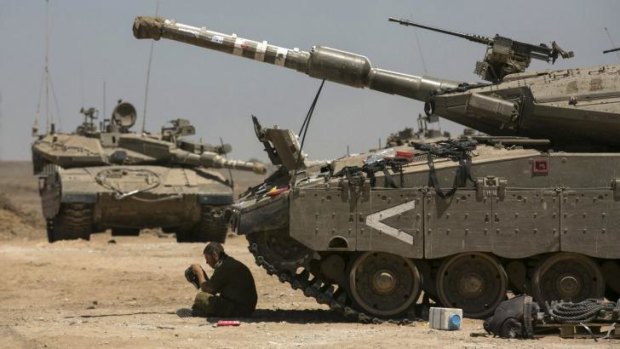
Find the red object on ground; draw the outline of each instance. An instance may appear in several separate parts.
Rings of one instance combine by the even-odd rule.
[[[218,328],[219,327],[224,326],[240,326],[240,321],[234,320],[219,320],[217,323]]]

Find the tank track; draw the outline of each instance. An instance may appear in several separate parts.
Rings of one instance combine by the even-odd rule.
[[[225,207],[205,205],[201,206],[201,215],[199,223],[191,229],[183,230],[177,232],[177,242],[210,242],[210,241],[222,243],[225,241],[228,230],[228,222],[230,218],[230,210]]]
[[[201,232],[205,235],[205,241],[213,241],[221,243],[225,241],[228,228],[228,222],[230,218],[230,210],[224,207],[210,206],[204,205],[202,208],[200,228]]]
[[[386,322],[401,325],[411,324],[413,321],[407,318],[389,319],[382,319],[354,309],[347,305],[348,296],[342,286],[336,290],[336,286],[324,280],[317,276],[311,276],[310,270],[301,264],[297,266],[303,270],[297,273],[291,273],[289,270],[279,269],[267,259],[265,255],[260,255],[258,245],[247,236],[248,240],[250,244],[248,248],[254,257],[256,264],[266,270],[267,274],[277,276],[280,282],[289,284],[289,286],[295,290],[301,290],[306,297],[314,298],[318,304],[328,305],[330,309],[344,316],[344,318],[362,323],[380,324]]]
[[[53,218],[47,220],[47,224],[48,242],[54,242],[60,240],[65,240],[80,239],[89,240],[92,232],[92,217],[93,211],[91,207],[86,204],[64,204],[61,208],[60,212]]]

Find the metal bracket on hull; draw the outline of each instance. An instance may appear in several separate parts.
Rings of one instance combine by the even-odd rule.
[[[492,176],[486,177],[478,177],[476,180],[477,198],[481,200],[482,199],[490,197],[497,197],[501,200],[503,200],[505,196],[506,191],[507,181],[505,178],[496,177]]]

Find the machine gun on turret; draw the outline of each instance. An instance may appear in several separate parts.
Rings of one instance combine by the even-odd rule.
[[[97,128],[94,122],[94,120],[98,118],[99,111],[95,107],[91,107],[87,109],[83,108],[80,109],[80,113],[84,115],[84,120],[81,125],[77,127],[76,133],[82,135],[93,133],[97,132]]]
[[[481,44],[487,45],[487,51],[483,60],[477,62],[474,72],[485,80],[495,83],[500,82],[506,75],[524,72],[530,64],[532,58],[548,62],[555,63],[558,57],[567,58],[571,58],[575,54],[571,51],[565,51],[553,41],[550,46],[542,43],[537,45],[521,42],[505,37],[498,35],[492,38],[487,37],[474,34],[466,34],[424,25],[407,20],[390,17],[389,21],[398,23],[407,26],[412,26],[463,38]]]

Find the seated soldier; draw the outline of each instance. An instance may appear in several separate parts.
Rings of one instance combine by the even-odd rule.
[[[250,271],[244,264],[229,256],[225,253],[222,245],[215,242],[208,243],[203,252],[206,262],[214,271],[210,279],[200,264],[192,264],[186,272],[186,278],[201,290],[196,296],[192,309],[194,316],[237,317],[246,317],[251,315],[255,309],[257,301],[257,295],[254,280]]]

